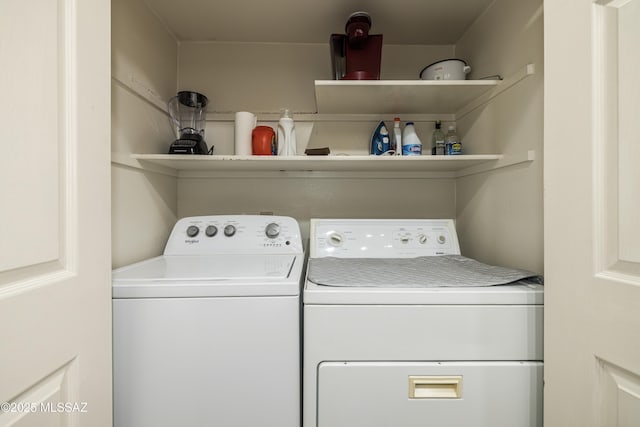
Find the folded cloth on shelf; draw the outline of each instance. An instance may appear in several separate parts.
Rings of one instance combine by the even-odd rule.
[[[519,281],[542,284],[543,277],[529,271],[489,265],[467,257],[456,255],[444,255],[442,256],[428,256],[412,258],[344,258],[326,257],[309,259],[308,280],[318,285],[342,287],[476,287],[512,284]]]

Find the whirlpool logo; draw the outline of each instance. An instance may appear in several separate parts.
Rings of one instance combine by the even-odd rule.
[[[186,239],[185,242],[187,244],[194,244],[199,243],[199,239]]]

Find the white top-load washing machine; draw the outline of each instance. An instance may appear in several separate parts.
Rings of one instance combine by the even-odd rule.
[[[413,427],[431,425],[441,427],[542,427],[543,293],[540,277],[529,277],[532,273],[490,266],[461,256],[453,220],[351,220],[311,219],[310,252],[303,295],[304,310],[303,357],[303,427]]]
[[[304,254],[298,222],[288,216],[191,216],[179,220],[172,231],[162,256],[114,270],[113,277],[114,426],[120,427],[222,426],[237,427],[264,425],[284,427],[298,427],[300,423],[300,296],[304,259]]]

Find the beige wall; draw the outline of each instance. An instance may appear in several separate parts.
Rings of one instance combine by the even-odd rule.
[[[456,45],[456,55],[466,59],[473,67],[472,79],[499,73],[507,78],[529,63],[535,64],[535,73],[458,121],[458,131],[462,136],[465,153],[494,152],[512,154],[535,150],[536,160],[529,164],[461,178],[457,182],[456,215],[462,250],[467,255],[487,262],[528,269],[538,272],[543,272],[543,207],[542,203],[543,113],[543,27],[542,4],[541,0],[524,0],[516,2],[508,0],[496,0]]]
[[[317,177],[295,178],[269,178],[253,179],[181,179],[178,186],[180,217],[201,214],[257,214],[265,212],[295,217],[301,224],[303,236],[308,237],[308,218],[449,218],[455,215],[454,195],[456,186],[452,179],[443,179],[343,178]]]
[[[295,112],[299,152],[306,147],[330,147],[333,154],[367,154],[372,133],[380,119],[390,127],[394,116],[365,116],[317,117],[316,112],[314,85],[315,79],[332,79],[328,44],[180,43],[179,88],[203,91],[210,97],[213,120],[207,123],[206,140],[215,145],[215,154],[233,154],[233,111],[252,111],[258,115],[259,123],[276,127],[279,108],[287,107]],[[221,179],[203,179],[181,178],[178,185],[178,216],[269,212],[292,216],[299,220],[306,237],[309,217],[393,218],[455,217],[455,181],[451,179],[397,179],[389,175],[382,178],[363,178],[342,173],[333,177],[325,173],[321,177],[299,174],[289,178],[282,178],[274,174],[259,178]],[[391,46],[384,46],[381,75],[386,79],[416,79],[424,66],[436,60],[453,55],[453,46]],[[433,126],[432,119],[417,117],[417,130],[427,143]]]
[[[297,113],[313,113],[317,111],[315,103],[314,80],[332,79],[329,44],[261,43],[181,42],[179,50],[179,71],[178,88],[182,90],[195,90],[206,94],[210,100],[209,112],[220,112],[252,111],[257,113],[278,112],[283,107]],[[416,79],[424,66],[438,59],[450,57],[453,53],[453,46],[407,46],[389,45],[384,47],[381,68],[381,79]]]
[[[331,147],[332,153],[349,154],[368,154],[371,134],[381,119],[391,127],[394,115],[361,117],[344,115],[334,121],[331,117],[317,118],[315,101],[314,80],[332,79],[328,44],[183,42],[179,46],[179,70],[178,87],[182,90],[195,90],[205,94],[210,98],[209,116],[205,134],[208,145],[214,145],[214,154],[233,154],[233,113],[240,111],[250,111],[258,115],[259,124],[276,127],[281,108],[288,108],[293,112],[296,124],[299,152],[303,152],[305,147]],[[452,57],[455,46],[388,45],[383,47],[381,74],[383,79],[416,79],[424,66],[439,59]],[[413,115],[417,130],[426,142],[433,128],[433,119]],[[379,99],[381,104],[387,100]]]
[[[130,153],[166,152],[169,141],[173,138],[163,104],[176,91],[177,69],[177,43],[148,11],[141,0],[112,0],[112,160],[117,162],[112,164],[112,265],[116,267],[157,255],[163,250],[168,234],[176,219],[177,201],[177,181],[174,177],[143,171],[123,165],[128,162]]]

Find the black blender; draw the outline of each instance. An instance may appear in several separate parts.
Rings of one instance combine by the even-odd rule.
[[[171,124],[174,129],[177,139],[170,145],[169,154],[206,154],[209,152],[204,137],[206,118],[206,109],[208,102],[206,95],[190,91],[180,91],[177,95],[169,100],[168,105],[168,110],[170,117]]]

